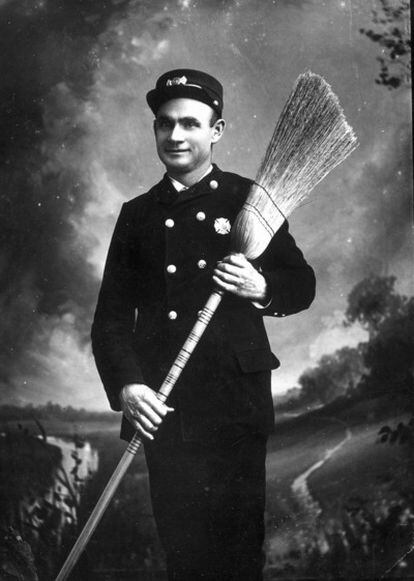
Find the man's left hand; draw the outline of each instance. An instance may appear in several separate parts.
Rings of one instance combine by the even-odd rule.
[[[262,274],[256,270],[243,254],[231,254],[218,262],[214,272],[213,279],[216,284],[222,289],[244,298],[262,303],[266,302],[268,292],[267,283]]]

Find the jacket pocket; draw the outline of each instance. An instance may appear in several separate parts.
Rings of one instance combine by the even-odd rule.
[[[241,369],[245,373],[251,373],[266,370],[277,369],[280,365],[280,363],[276,356],[270,351],[266,349],[249,349],[251,350],[237,351],[235,354]]]

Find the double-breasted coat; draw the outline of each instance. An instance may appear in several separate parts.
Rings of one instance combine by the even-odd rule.
[[[213,288],[212,272],[217,262],[230,252],[230,229],[247,195],[251,181],[238,175],[221,171],[215,164],[211,173],[183,193],[177,193],[167,175],[147,193],[124,204],[117,222],[110,246],[92,329],[92,344],[97,366],[112,408],[120,411],[119,393],[124,385],[130,383],[146,383],[155,390],[159,388]],[[280,364],[271,351],[263,322],[263,315],[283,317],[307,308],[313,300],[315,289],[314,274],[289,232],[286,221],[254,266],[260,268],[269,285],[271,300],[265,308],[259,308],[248,300],[227,294],[190,359],[170,397],[170,401],[180,422],[183,440],[208,441],[243,430],[252,430],[266,434],[273,429],[273,409],[271,393],[271,371]],[[134,433],[130,424],[124,419],[121,437],[128,439]]]

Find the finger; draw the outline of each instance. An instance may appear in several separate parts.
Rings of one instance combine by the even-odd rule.
[[[150,433],[143,429],[138,422],[134,422],[136,423],[136,430],[139,432],[145,437],[150,440],[154,440],[154,436]]]
[[[145,427],[149,428],[160,425],[163,419],[163,415],[157,412],[148,402],[144,401],[140,401],[136,409],[136,416],[140,421],[141,419],[144,421]]]
[[[222,271],[216,271],[215,269],[214,273],[214,277],[215,276],[221,280],[226,283],[231,284],[237,285],[240,284],[241,279],[239,276]]]
[[[224,290],[225,290],[234,294],[238,294],[238,288],[236,285],[227,283],[223,281],[219,278],[215,276],[212,277],[214,281],[217,285],[218,286]]]
[[[218,262],[215,271],[224,272],[235,275],[235,276],[240,275],[246,271],[245,269],[239,266],[234,265],[222,262]]]
[[[145,435],[145,436],[151,438],[149,439],[154,439],[154,437],[156,433],[159,428],[159,426],[155,426],[148,422],[148,421],[145,417],[135,418],[135,424],[138,430]]]
[[[150,392],[143,400],[155,411],[155,413],[164,418],[166,414],[174,410],[174,408],[168,406],[158,398],[154,392]]]
[[[247,260],[244,254],[238,253],[236,254],[231,254],[225,257],[222,261],[223,262],[228,264],[232,264],[238,266],[244,267],[248,265],[250,265],[249,261]]]
[[[153,440],[154,440],[154,436],[148,431],[144,428],[140,422],[128,413],[125,414],[130,423],[134,428],[137,431],[143,436],[148,439]]]

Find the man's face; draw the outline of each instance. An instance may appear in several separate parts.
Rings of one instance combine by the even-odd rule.
[[[154,130],[158,155],[161,160],[169,171],[174,174],[185,174],[206,166],[211,162],[211,146],[219,140],[224,128],[224,120],[219,120],[211,126],[211,122],[213,111],[208,105],[196,100],[185,98],[177,98],[163,104],[158,111],[154,124]]]

